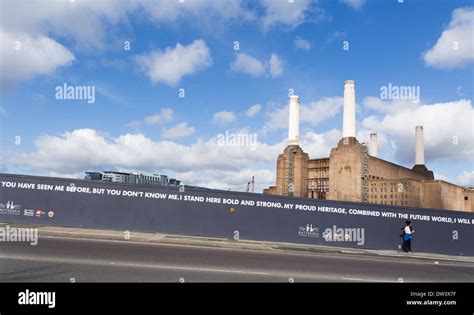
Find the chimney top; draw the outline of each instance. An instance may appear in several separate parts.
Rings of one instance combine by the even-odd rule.
[[[288,140],[288,145],[298,145],[299,143],[299,97],[295,95],[291,95],[290,97],[289,112],[289,117]]]
[[[354,80],[346,80],[344,84],[344,97],[343,104],[344,102],[343,117],[343,138],[356,137],[356,121],[355,116],[356,118],[355,89]]]
[[[423,126],[416,126],[415,139],[415,165],[423,165],[425,164],[424,153],[424,147],[423,130]]]
[[[377,135],[377,134],[378,133],[371,133],[370,136],[370,141],[369,154],[372,156],[377,157],[378,155]]]

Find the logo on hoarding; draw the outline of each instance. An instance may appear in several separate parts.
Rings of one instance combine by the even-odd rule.
[[[356,242],[356,244],[361,246],[365,244],[365,228],[340,228],[335,225],[332,226],[334,227],[325,229],[323,233],[323,238],[328,242]]]
[[[24,209],[23,215],[29,217],[43,217],[47,215],[50,219],[51,218],[55,215],[55,212],[51,210],[47,212],[43,211],[39,209]]]
[[[5,204],[0,204],[0,214],[15,215],[20,215],[21,213],[21,205],[15,204],[14,201],[7,201],[7,203]]]
[[[24,216],[30,216],[30,217],[34,216],[35,211],[32,209],[25,209],[24,212]]]
[[[300,226],[299,228],[298,235],[302,237],[319,237],[319,228],[315,227],[314,228],[312,224],[308,224],[305,226]]]

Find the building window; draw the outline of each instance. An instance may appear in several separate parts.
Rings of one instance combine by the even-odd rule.
[[[468,200],[468,196],[465,196],[464,199],[466,202]]]

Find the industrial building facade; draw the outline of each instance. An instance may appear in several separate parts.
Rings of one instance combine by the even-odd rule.
[[[141,173],[115,172],[117,171],[106,171],[102,172],[86,172],[84,179],[87,180],[97,180],[107,182],[114,182],[121,183],[136,184],[146,186],[162,186],[179,187],[182,182],[173,178],[169,178],[165,175],[157,175],[159,174],[148,175]]]
[[[474,191],[442,180],[435,180],[432,172],[425,167],[424,157],[423,126],[415,126],[416,147],[415,152],[415,165],[411,169],[384,160],[377,157],[377,137],[375,133],[371,134],[370,141],[370,147],[357,141],[355,129],[355,85],[353,80],[345,81],[344,95],[343,136],[335,148],[331,149],[328,158],[310,159],[299,145],[299,96],[290,96],[289,115],[289,132],[288,145],[278,157],[276,171],[276,185],[263,190],[264,194],[347,201],[365,202],[379,204],[465,211],[474,211],[473,199]]]

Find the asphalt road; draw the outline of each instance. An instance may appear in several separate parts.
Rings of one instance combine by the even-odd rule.
[[[275,251],[263,251],[161,244],[144,244],[122,241],[90,240],[59,238],[40,238],[38,245],[34,246],[24,243],[4,242],[0,243],[0,282],[180,282],[274,282],[301,282],[305,281],[320,282],[474,282],[474,264],[442,261],[436,264],[433,260],[391,257],[379,257],[343,254],[311,253],[298,253]]]

